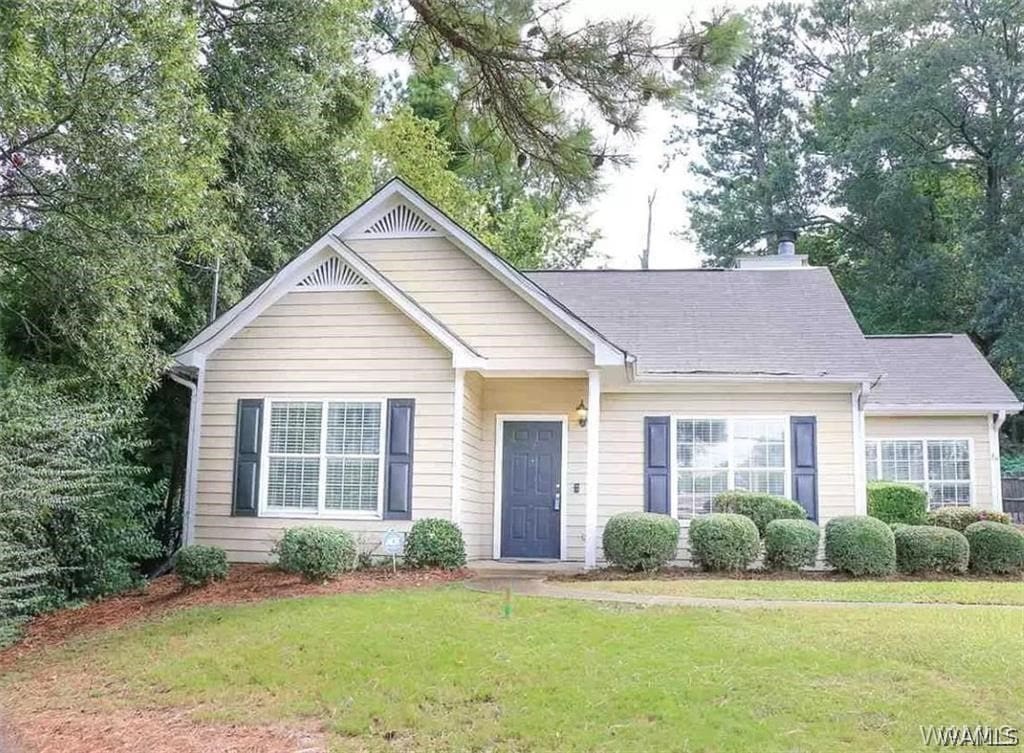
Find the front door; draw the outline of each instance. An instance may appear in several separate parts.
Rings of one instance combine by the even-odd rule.
[[[502,485],[501,556],[519,558],[547,558],[556,559],[560,557],[560,543],[562,440],[562,426],[561,422],[537,421],[507,421],[503,423],[502,468]]]

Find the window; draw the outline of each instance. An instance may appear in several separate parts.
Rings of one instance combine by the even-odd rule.
[[[965,439],[896,439],[892,440],[867,440],[866,445],[867,479],[905,482],[920,486],[927,492],[930,508],[946,505],[959,505],[968,506],[972,504],[971,474],[971,450],[970,441]]]
[[[269,433],[267,455],[267,480],[266,507],[268,511],[307,514],[378,514],[380,510],[382,447],[382,404],[377,402],[303,401],[272,401],[270,408]]]
[[[677,506],[678,517],[685,519],[711,512],[713,496],[730,488],[784,495],[787,487],[787,450],[788,424],[786,419],[741,419],[681,418],[676,421]]]

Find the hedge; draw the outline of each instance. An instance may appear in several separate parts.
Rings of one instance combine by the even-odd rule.
[[[689,544],[694,561],[705,570],[716,570],[733,571],[746,569],[760,553],[760,542],[757,527],[751,519],[743,515],[730,513],[713,513],[694,518],[691,522],[689,532]]]
[[[808,520],[776,519],[767,525],[764,537],[765,553],[765,562],[770,568],[784,570],[795,570],[805,567],[813,566],[816,562],[820,538],[820,530],[816,524]]]
[[[994,511],[982,510],[967,506],[943,506],[928,513],[927,518],[928,525],[950,528],[962,532],[971,524],[982,521],[990,521],[1005,524],[1010,524],[1011,520],[1008,514]]]
[[[932,526],[899,525],[894,528],[894,537],[896,549],[897,567],[900,572],[910,574],[929,572],[962,573],[967,570],[970,551],[968,541],[960,532],[947,528]]]
[[[867,490],[868,515],[890,524],[899,523],[911,525],[920,525],[925,522],[927,510],[927,493],[919,487],[909,484],[881,481],[868,483]]]
[[[1024,533],[1011,525],[989,521],[979,521],[968,526],[965,530],[964,534],[970,546],[970,567],[972,571],[983,574],[1009,574],[1018,573],[1024,570]]]
[[[680,525],[675,518],[660,514],[636,512],[616,514],[609,519],[604,528],[602,542],[605,556],[611,564],[629,570],[653,571],[663,566],[675,557],[678,547]]]
[[[406,539],[404,553],[405,562],[414,567],[437,567],[450,570],[461,568],[466,564],[466,550],[461,530],[451,521],[438,518],[426,518],[415,521]]]
[[[764,535],[768,524],[775,519],[806,519],[806,513],[798,503],[785,497],[769,494],[734,490],[721,493],[714,497],[713,508],[716,513],[733,513],[746,516],[754,522],[760,535]]]
[[[878,519],[868,516],[846,516],[832,519],[827,524],[825,530],[825,556],[829,564],[837,570],[856,576],[867,575],[892,575],[896,569],[896,555],[894,534],[890,527]]]
[[[304,526],[285,530],[281,539],[274,548],[278,556],[278,565],[283,570],[300,574],[309,581],[323,581],[335,575],[355,567],[357,558],[357,547],[353,536],[344,530],[325,526]]]
[[[228,574],[228,564],[225,551],[217,547],[197,545],[190,545],[181,548],[178,552],[175,559],[175,571],[183,583],[188,586],[197,587],[206,585],[216,580],[224,580]]]

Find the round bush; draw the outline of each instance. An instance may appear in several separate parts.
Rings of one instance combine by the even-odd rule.
[[[878,481],[869,483],[867,487],[868,509],[869,515],[890,524],[897,523],[912,525],[919,525],[925,523],[927,507],[927,493],[919,487],[909,484]]]
[[[694,561],[705,570],[719,570],[730,571],[746,569],[760,553],[760,542],[757,528],[751,519],[743,515],[728,513],[714,513],[694,518],[690,524],[689,537],[690,548]]]
[[[713,509],[718,513],[733,513],[749,517],[758,529],[759,535],[764,536],[767,526],[771,521],[779,519],[806,519],[806,514],[803,508],[793,500],[778,495],[741,491],[728,491],[716,495],[713,501]]]
[[[816,562],[820,538],[820,528],[810,520],[777,519],[769,523],[766,528],[764,538],[766,564],[773,569],[788,570],[797,570],[803,567],[813,566]]]
[[[188,586],[195,587],[204,586],[213,581],[226,579],[228,572],[228,565],[225,550],[212,546],[190,545],[179,549],[175,559],[175,571],[183,583]]]
[[[665,515],[639,512],[635,513],[622,513],[612,516],[605,525],[602,541],[605,556],[611,564],[629,570],[654,571],[673,559],[677,552],[680,526],[677,519]]]
[[[404,556],[406,563],[414,567],[438,567],[451,570],[464,566],[466,562],[466,551],[461,531],[455,524],[447,520],[436,518],[426,518],[415,521],[406,539]]]
[[[979,521],[968,526],[964,533],[970,547],[970,567],[972,571],[984,574],[994,573],[1003,574],[1020,573],[1024,568],[1024,533],[1011,525],[989,521]]]
[[[825,556],[829,564],[837,570],[856,576],[869,575],[883,576],[893,574],[896,569],[896,555],[894,534],[890,527],[878,519],[867,516],[848,516],[831,519],[825,527]]]
[[[357,559],[357,547],[353,536],[344,530],[325,526],[306,526],[285,530],[281,539],[275,547],[279,567],[288,572],[299,573],[308,581],[319,582],[355,567]]]
[[[898,570],[903,573],[911,574],[925,572],[963,573],[967,570],[969,558],[969,544],[963,534],[952,529],[933,526],[898,525],[894,527],[894,535]]]
[[[1005,524],[1010,524],[1011,520],[1008,514],[994,511],[982,510],[967,506],[944,506],[931,511],[927,516],[928,525],[950,528],[962,532],[971,524],[982,521],[990,521]]]

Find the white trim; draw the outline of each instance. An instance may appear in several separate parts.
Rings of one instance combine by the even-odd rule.
[[[384,484],[386,466],[387,398],[375,395],[340,395],[286,396],[264,396],[264,413],[261,442],[258,517],[267,518],[321,519],[330,520],[383,520]],[[328,457],[326,451],[327,433],[326,429],[330,403],[342,403],[346,402],[375,403],[380,404],[380,419],[377,497],[377,511],[327,510],[325,506],[326,494],[326,470]],[[322,406],[319,458],[318,507],[316,512],[304,510],[271,509],[267,507],[269,482],[271,413],[274,403],[290,403],[295,402],[320,402]],[[278,457],[284,454],[275,453]]]
[[[348,241],[367,237],[359,233],[360,228],[372,223],[372,218],[391,209],[399,198],[409,204],[460,248],[532,306],[594,354],[595,365],[623,365],[627,359],[627,354],[567,309],[559,305],[539,286],[481,243],[400,179],[393,178],[365,202],[333,227],[328,234]]]
[[[218,321],[202,331],[173,355],[182,365],[195,365],[196,359],[202,359],[219,348],[235,334],[256,319],[260,314],[287,294],[299,290],[296,285],[324,262],[319,255],[325,252],[335,254],[372,286],[376,291],[452,353],[454,367],[483,368],[487,361],[451,332],[355,252],[343,244],[338,244],[329,236],[325,236],[221,317],[224,321],[218,326]]]
[[[867,515],[867,487],[866,464],[866,431],[865,412],[861,405],[863,392],[862,388],[851,394],[851,409],[852,431],[854,458],[854,514],[859,515]]]
[[[989,438],[990,460],[992,479],[992,502],[993,510],[1003,513],[1001,458],[999,436],[1001,427],[1006,417],[1005,410],[989,415]]]
[[[678,500],[679,495],[678,480],[679,469],[678,462],[678,436],[677,429],[679,421],[722,421],[726,423],[726,443],[728,456],[727,477],[727,490],[735,489],[735,474],[737,469],[734,463],[735,455],[735,444],[733,426],[733,421],[782,421],[784,429],[784,486],[783,497],[792,498],[791,415],[765,415],[732,414],[728,415],[670,415],[670,490],[672,497],[670,501],[670,513],[684,526],[688,526],[691,518],[679,519]]]
[[[976,415],[1005,412],[1013,414],[1020,411],[1024,406],[1019,403],[993,404],[869,404],[865,405],[865,410],[868,415],[890,416],[911,415]]]
[[[965,436],[933,436],[896,436],[866,437],[865,443],[875,443],[879,444],[876,460],[876,480],[913,484],[917,482],[910,480],[904,480],[882,479],[881,474],[882,459],[881,442],[921,442],[923,455],[923,477],[922,482],[927,493],[928,484],[933,482],[929,477],[928,442],[968,442],[970,474],[969,484],[971,501],[969,507],[978,508],[976,449],[973,437]],[[962,480],[948,479],[941,479],[935,483],[962,483]],[[866,465],[866,447],[863,459]],[[932,509],[928,500],[928,508]]]
[[[182,526],[182,546],[194,544],[196,523],[198,487],[198,466],[203,398],[205,385],[205,369],[200,367],[195,384],[171,372],[167,372],[172,379],[190,390],[189,426],[187,439],[185,487],[183,491]]]
[[[501,559],[501,530],[503,501],[502,495],[503,447],[503,426],[506,421],[541,422],[558,422],[561,426],[561,468],[560,485],[562,498],[560,508],[560,551],[559,560],[567,560],[567,514],[568,506],[566,502],[567,491],[568,445],[568,416],[563,414],[527,414],[503,413],[495,415],[495,459],[494,470],[492,552],[494,560]]]
[[[778,374],[746,374],[701,372],[690,373],[652,372],[637,368],[635,372],[635,384],[683,383],[698,382],[711,383],[732,382],[760,384],[765,383],[804,383],[861,386],[864,376],[855,376]]]
[[[587,399],[586,448],[585,527],[585,548],[584,565],[586,569],[595,568],[597,559],[597,541],[599,486],[599,448],[601,421],[601,379],[599,369],[588,370],[588,395]]]
[[[452,521],[461,528],[462,524],[461,516],[462,508],[465,427],[464,423],[465,393],[465,369],[456,368],[453,386],[453,439],[452,456],[451,511]]]

